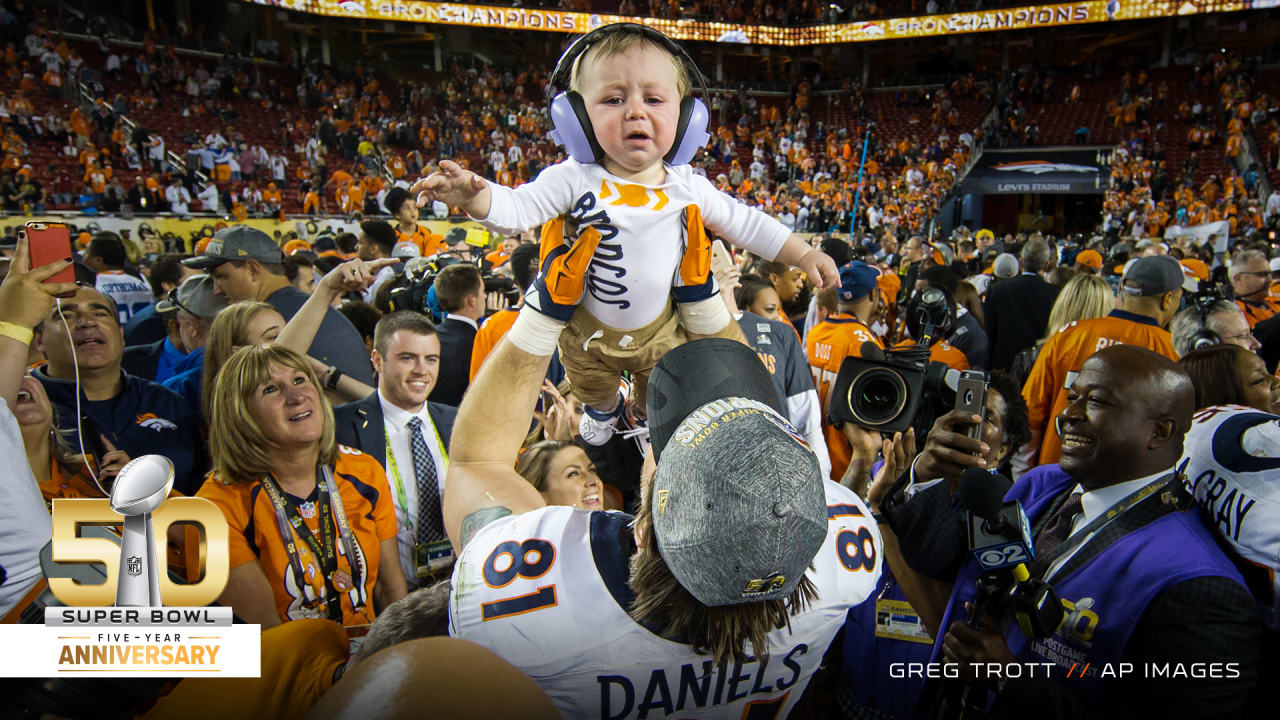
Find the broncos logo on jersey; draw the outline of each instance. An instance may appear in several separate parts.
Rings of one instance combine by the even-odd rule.
[[[177,430],[176,424],[167,419],[159,417],[153,413],[145,413],[140,415],[136,419],[136,424],[142,427],[148,428],[159,432],[163,430]]]

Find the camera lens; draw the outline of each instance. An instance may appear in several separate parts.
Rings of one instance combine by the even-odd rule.
[[[889,423],[901,413],[907,402],[907,386],[899,374],[887,368],[875,367],[863,371],[850,383],[848,401],[851,412],[860,424],[871,426]]]

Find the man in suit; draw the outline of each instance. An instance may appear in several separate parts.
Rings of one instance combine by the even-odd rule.
[[[409,585],[414,587],[450,568],[453,558],[442,524],[441,504],[448,449],[456,408],[426,400],[436,383],[440,365],[440,344],[436,329],[426,316],[412,311],[399,311],[383,317],[376,325],[371,359],[378,374],[378,390],[362,400],[335,407],[335,435],[338,443],[359,449],[375,458],[385,467],[397,518],[399,557]]]
[[[965,623],[980,569],[967,551],[967,536],[953,509],[952,481],[968,467],[985,467],[981,444],[964,433],[975,417],[955,410],[937,422],[924,451],[879,508],[878,515],[894,529],[902,554],[893,569],[955,583],[940,607],[935,586],[910,599],[929,627],[940,628],[933,657],[960,664],[960,673],[982,690],[997,691],[988,717],[1024,717],[1032,702],[1041,717],[1109,717],[1238,718],[1258,678],[1259,622],[1245,582],[1211,536],[1186,493],[1177,466],[1196,403],[1190,378],[1170,358],[1129,344],[1103,348],[1085,362],[1071,384],[1069,405],[1056,417],[1065,439],[1061,464],[1038,467],[1009,488],[1004,500],[1022,502],[1031,526],[1035,558],[1026,565],[1032,578],[1048,582],[1063,605],[1065,616],[1048,637],[1030,638],[994,603],[973,628]],[[1049,673],[996,683],[975,664],[1016,662],[1044,665]],[[1231,672],[1176,677],[1151,674],[1150,667],[1230,662]],[[930,586],[905,580],[902,588]],[[927,607],[944,610],[926,619]],[[1117,671],[1127,662],[1133,673]]]
[[[483,282],[479,268],[470,264],[462,263],[444,268],[437,276],[434,285],[436,297],[446,316],[437,328],[440,344],[440,364],[439,379],[430,397],[432,401],[455,407],[459,405],[469,384],[472,349],[478,329],[478,320],[484,316],[486,301]]]
[[[1043,239],[1028,240],[1021,252],[1022,275],[992,284],[984,304],[986,331],[991,347],[990,368],[1008,370],[1018,352],[1035,344],[1047,330],[1049,315],[1060,288],[1045,281],[1040,274],[1048,269],[1051,257],[1050,247]]]

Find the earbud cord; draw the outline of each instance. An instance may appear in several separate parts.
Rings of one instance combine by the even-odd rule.
[[[88,458],[83,439],[83,430],[81,408],[81,385],[77,354],[69,325],[62,311],[59,297],[54,299],[58,310],[58,315],[65,328],[73,360],[75,384],[76,414],[77,439],[83,464],[98,490],[106,497],[110,497],[110,493],[106,491]]]

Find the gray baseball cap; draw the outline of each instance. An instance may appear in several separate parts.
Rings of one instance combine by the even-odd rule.
[[[192,315],[203,318],[212,318],[227,305],[226,298],[215,294],[212,276],[205,274],[189,276],[178,288],[170,292],[167,298],[157,303],[156,310],[163,313],[179,309],[185,310]]]
[[[658,463],[652,490],[653,529],[661,555],[677,581],[705,606],[719,606],[785,598],[793,592],[825,540],[828,524],[824,486],[817,458],[798,431],[787,422],[767,371],[748,346],[730,340],[711,338],[684,344],[663,356],[650,375],[647,404],[650,436]]]
[[[283,253],[272,238],[264,232],[245,225],[237,225],[222,229],[215,234],[206,249],[204,255],[183,260],[183,264],[189,267],[206,270],[233,260],[255,260],[266,263],[283,263]]]
[[[1126,269],[1123,278],[1123,292],[1130,295],[1149,296],[1163,295],[1183,287],[1184,277],[1180,264],[1173,256],[1163,255],[1141,257],[1132,261]]]

